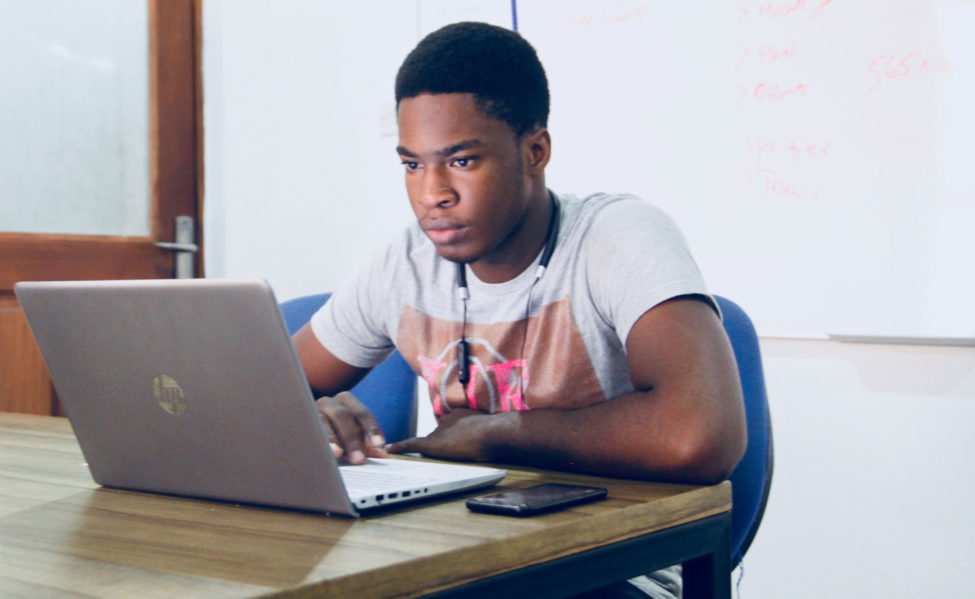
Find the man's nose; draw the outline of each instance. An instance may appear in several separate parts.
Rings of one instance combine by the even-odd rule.
[[[421,194],[421,201],[423,205],[429,209],[448,206],[455,202],[458,197],[450,185],[445,173],[443,167],[428,167],[423,174],[423,180]]]

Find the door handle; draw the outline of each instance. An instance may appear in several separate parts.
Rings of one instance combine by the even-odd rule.
[[[195,269],[194,254],[199,253],[199,247],[195,242],[195,227],[194,218],[189,216],[176,216],[175,221],[175,233],[173,242],[156,242],[156,247],[174,252],[174,272],[175,278],[195,278]]]

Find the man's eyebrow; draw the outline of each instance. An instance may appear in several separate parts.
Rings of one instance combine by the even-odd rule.
[[[463,151],[482,145],[481,139],[471,139],[469,140],[465,140],[447,147],[436,153],[442,157],[446,157],[454,154]]]
[[[476,139],[465,140],[449,146],[437,151],[435,155],[442,157],[447,157],[459,152],[467,150],[471,148],[481,146],[483,141]],[[414,158],[419,157],[416,153],[403,146],[397,146],[396,150],[399,155]]]

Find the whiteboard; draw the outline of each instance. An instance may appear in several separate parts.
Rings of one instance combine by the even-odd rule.
[[[559,192],[633,192],[665,209],[683,229],[713,292],[730,297],[745,307],[763,335],[832,334],[911,337],[975,337],[975,281],[969,263],[975,256],[975,116],[975,3],[892,0],[686,3],[622,1],[521,0],[517,2],[517,29],[535,46],[551,81],[553,157],[547,172],[549,186]],[[507,1],[476,3],[496,8]]]

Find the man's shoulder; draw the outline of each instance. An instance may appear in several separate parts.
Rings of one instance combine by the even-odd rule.
[[[396,235],[389,239],[386,245],[383,259],[387,264],[405,260],[414,260],[418,258],[422,259],[425,254],[435,253],[435,248],[415,221],[402,228]]]
[[[611,235],[623,233],[630,230],[654,230],[661,226],[671,226],[671,219],[665,212],[652,203],[634,194],[620,193],[600,193],[583,196],[568,194],[558,194],[565,215],[563,222],[567,229],[574,229],[584,235],[590,235],[594,233],[593,229]]]
[[[597,192],[582,196],[571,194],[557,194],[561,204],[568,214],[576,214],[581,218],[594,218],[598,216],[618,217],[629,213],[664,214],[661,210],[652,203],[636,195],[628,193],[613,193]]]
[[[433,244],[422,230],[418,224],[414,222],[406,226],[388,242],[384,252],[380,253],[378,259],[374,264],[374,271],[381,274],[382,285],[393,286],[404,284],[407,279],[416,282],[425,281],[441,281],[444,277],[451,278],[454,271],[452,264],[441,258]]]

